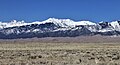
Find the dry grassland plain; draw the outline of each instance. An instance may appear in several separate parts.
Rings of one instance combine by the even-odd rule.
[[[120,65],[120,43],[118,42],[112,42],[106,43],[108,42],[102,43],[90,43],[76,42],[78,43],[73,42],[69,43],[71,42],[64,43],[66,42],[53,42],[55,43],[47,42],[43,42],[45,43],[38,41],[21,41],[23,40],[17,41],[5,41],[1,40],[0,43],[0,65]]]

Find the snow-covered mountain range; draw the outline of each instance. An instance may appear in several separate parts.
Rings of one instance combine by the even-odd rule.
[[[62,19],[50,18],[44,21],[38,21],[30,23],[26,23],[23,21],[18,21],[14,20],[10,22],[5,23],[1,22],[0,23],[0,39],[9,39],[24,38],[31,38],[36,37],[40,38],[45,37],[69,37],[84,36],[102,35],[107,36],[114,36],[112,35],[119,36],[120,34],[120,21],[104,22],[94,23],[90,21],[75,21],[68,19]]]

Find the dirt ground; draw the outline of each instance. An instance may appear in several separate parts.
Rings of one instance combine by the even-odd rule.
[[[13,42],[11,43],[18,42],[24,43],[29,42],[34,42],[38,43],[36,42],[45,43],[115,43],[120,42],[120,36],[102,36],[96,35],[98,36],[86,36],[72,37],[52,37],[38,38],[33,38],[19,39],[11,39],[13,40],[9,39],[0,39],[0,43],[7,42],[5,43]]]
[[[0,44],[0,65],[120,65],[120,44],[118,43],[103,43],[99,44],[93,43],[49,43],[33,42],[19,42],[15,41],[5,42],[5,41]]]

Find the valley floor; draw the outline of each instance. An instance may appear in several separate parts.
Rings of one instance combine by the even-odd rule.
[[[30,43],[28,42],[32,43],[30,42],[39,43],[37,42],[42,43],[101,43],[99,44],[104,43],[119,43],[120,41],[120,36],[103,36],[97,35],[95,36],[85,36],[71,37],[51,37],[37,38],[27,38],[23,39],[25,38],[21,39],[23,38],[19,39],[0,39],[0,44],[4,42],[7,43],[13,43],[17,44],[15,42],[23,43],[27,43],[25,42]]]
[[[2,41],[0,45],[0,65],[120,65],[120,46],[119,42],[115,43],[103,43],[99,44],[95,43],[54,43],[50,43],[32,42],[26,42],[20,41],[22,42],[13,41],[15,42],[11,41],[8,42]]]

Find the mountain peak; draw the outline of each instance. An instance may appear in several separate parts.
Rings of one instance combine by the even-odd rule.
[[[56,21],[57,22],[61,21],[66,22],[73,21],[70,19],[60,19],[54,18],[50,18],[45,21],[54,22]]]
[[[20,21],[14,20],[8,23],[11,24],[22,24],[26,22],[24,20]]]
[[[10,22],[6,23],[0,22],[0,39],[6,38],[5,39],[11,38],[9,39],[14,38],[26,38],[41,37],[39,38],[44,37],[70,37],[91,35],[120,35],[120,21],[105,22],[101,22],[97,24],[98,23],[94,23],[90,21],[74,21],[70,19],[62,19],[50,18],[46,20],[41,22],[39,21],[37,21],[29,23],[25,23],[24,21],[20,21],[14,20]]]
[[[98,23],[94,23],[92,22],[87,20],[79,21],[74,21],[70,19],[64,19],[50,18],[46,19],[48,20],[42,21],[37,21],[29,23],[25,23],[23,20],[21,21],[14,20],[10,22],[6,23],[0,22],[0,28],[4,28],[18,26],[28,25],[35,24],[41,24],[50,23],[54,23],[56,25],[63,27],[74,27],[78,25],[95,25]],[[111,22],[107,22],[107,23],[112,25],[113,28],[117,28],[116,27],[118,28],[120,23],[120,21],[115,21]],[[103,20],[102,22],[98,22],[101,23],[105,23]]]

